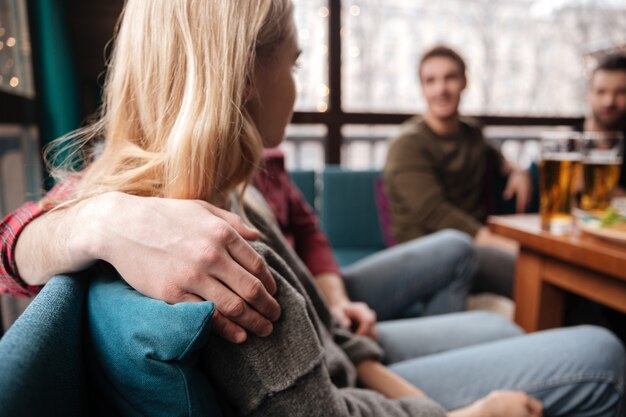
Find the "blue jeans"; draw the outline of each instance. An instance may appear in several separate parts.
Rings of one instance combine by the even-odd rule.
[[[478,266],[478,260],[470,237],[462,232],[447,230],[401,244],[374,254],[347,267],[342,271],[347,291],[352,300],[365,302],[376,312],[379,320],[388,320],[421,315],[432,315],[460,311],[464,309],[466,297],[470,291]]]
[[[625,355],[623,345],[614,335],[604,328],[589,326],[563,328],[524,335],[518,327],[497,315],[485,312],[466,312],[433,317],[385,322],[378,325],[379,342],[385,351],[385,360],[390,368],[420,388],[431,398],[450,410],[465,406],[495,390],[524,390],[544,403],[544,416],[573,416],[578,417],[599,416],[616,417],[624,396]]]

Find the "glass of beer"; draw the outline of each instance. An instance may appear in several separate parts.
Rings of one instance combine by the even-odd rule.
[[[582,210],[600,212],[600,214],[609,207],[613,191],[619,179],[623,156],[623,146],[624,138],[622,132],[584,132],[582,138],[582,154],[583,188],[580,201]]]
[[[541,140],[540,183],[540,212],[542,229],[555,234],[565,234],[571,232],[573,225],[573,219],[571,211],[574,199],[574,183],[579,174],[582,155],[580,150],[581,134],[570,131],[550,131],[542,133]]]

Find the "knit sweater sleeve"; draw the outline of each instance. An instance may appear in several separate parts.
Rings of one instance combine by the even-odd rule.
[[[251,335],[245,343],[238,345],[232,344],[220,338],[213,338],[203,353],[203,367],[220,395],[236,415],[258,417],[272,415],[298,416],[369,417],[379,416],[398,417],[421,416],[445,416],[444,410],[438,405],[427,399],[408,397],[396,400],[390,400],[370,390],[351,388],[339,388],[332,383],[326,364],[324,350],[315,322],[313,307],[292,283],[296,282],[296,278],[284,262],[267,247],[256,245],[256,249],[264,256],[277,282],[278,290],[275,296],[282,308],[281,318],[274,324],[274,331],[269,337],[261,338]]]
[[[460,230],[474,236],[482,225],[473,216],[448,201],[440,180],[437,175],[435,164],[423,142],[412,136],[407,135],[400,138],[391,145],[388,154],[384,174],[385,183],[392,207],[392,213],[400,218],[392,220],[394,236],[400,242],[448,228]]]

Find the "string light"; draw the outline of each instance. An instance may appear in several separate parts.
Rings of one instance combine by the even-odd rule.
[[[328,110],[328,106],[326,102],[318,102],[317,106],[317,110],[320,112],[325,112]]]
[[[318,96],[324,97],[329,95],[329,87],[325,84],[319,84],[318,87]]]
[[[319,7],[318,13],[320,17],[328,17],[330,14],[330,12],[328,8],[326,7],[321,7],[320,9]]]
[[[303,40],[308,40],[310,37],[310,31],[307,29],[303,29],[299,31],[299,38]]]
[[[16,88],[19,84],[19,79],[16,77],[12,77],[9,82],[9,85],[14,88]]]
[[[6,42],[6,44],[8,47],[12,47],[15,46],[16,42],[16,39],[13,37],[9,37]]]
[[[349,10],[350,14],[353,16],[359,16],[360,14],[360,7],[356,5],[352,5]]]

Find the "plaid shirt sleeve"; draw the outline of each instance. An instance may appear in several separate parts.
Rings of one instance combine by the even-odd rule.
[[[27,202],[4,218],[0,224],[0,294],[5,293],[14,296],[32,296],[37,294],[41,288],[40,286],[30,286],[23,281],[19,274],[15,260],[15,248],[18,236],[29,223],[53,207],[42,203],[44,201],[51,201],[60,200],[72,190],[74,181],[69,179],[66,184],[59,184],[52,188],[41,202]]]
[[[29,286],[20,278],[16,267],[14,254],[17,238],[26,225],[44,212],[43,208],[38,203],[32,202],[27,202],[16,210],[5,217],[0,224],[0,238],[1,242],[0,251],[0,293],[7,293],[14,296],[30,296],[34,295],[39,291],[39,287]]]

